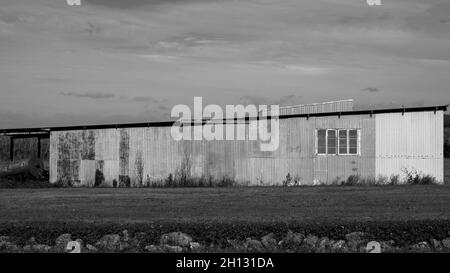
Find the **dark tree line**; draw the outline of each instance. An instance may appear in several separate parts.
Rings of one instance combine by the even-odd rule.
[[[445,158],[449,158],[450,156],[450,143],[448,138],[447,138],[444,143],[444,156]]]

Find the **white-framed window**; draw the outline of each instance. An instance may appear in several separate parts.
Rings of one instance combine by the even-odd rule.
[[[321,155],[360,155],[360,129],[316,129],[316,154]]]

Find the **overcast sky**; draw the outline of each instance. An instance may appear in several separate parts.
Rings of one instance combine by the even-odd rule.
[[[364,0],[83,0],[80,7],[68,6],[65,0],[0,0],[0,128],[147,121],[168,119],[172,106],[179,103],[192,104],[194,96],[203,96],[206,103],[221,104],[275,103],[287,105],[353,98],[360,108],[446,104],[450,102],[450,0],[382,0],[382,6],[368,6]]]

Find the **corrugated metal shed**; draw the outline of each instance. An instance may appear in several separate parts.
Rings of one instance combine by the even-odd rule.
[[[190,177],[220,179],[229,178],[241,185],[280,185],[288,174],[304,185],[342,181],[353,175],[374,179],[378,177],[402,174],[404,168],[414,169],[420,173],[432,175],[442,182],[443,178],[443,112],[448,106],[404,108],[357,111],[341,111],[329,112],[324,107],[319,113],[309,113],[307,109],[299,107],[298,113],[279,116],[280,133],[278,150],[272,151],[261,151],[259,141],[249,140],[248,130],[257,120],[243,119],[244,126],[238,129],[246,135],[245,140],[187,140],[175,141],[170,134],[172,122],[39,128],[26,130],[50,131],[50,181],[68,180],[77,185],[92,186],[98,183],[100,176],[103,186],[110,186],[127,184],[138,187],[148,183],[163,184],[170,174],[176,175],[186,171]],[[353,155],[330,155],[316,154],[316,132],[321,129],[349,129],[358,130],[360,151]],[[4,132],[10,133],[23,130],[13,129]],[[225,126],[233,126],[235,121]],[[188,122],[185,126],[192,127]]]

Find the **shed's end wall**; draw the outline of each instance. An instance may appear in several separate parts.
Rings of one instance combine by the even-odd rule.
[[[404,179],[406,172],[416,171],[422,174],[434,176],[439,182],[443,183],[443,111],[429,112],[418,112],[396,113],[377,114],[375,118],[376,122],[376,170],[377,176],[384,176],[399,175]]]

